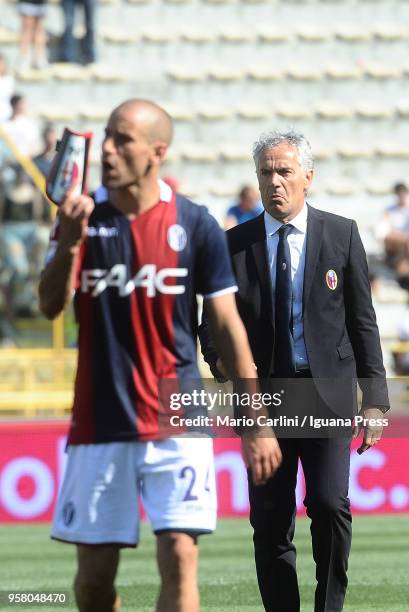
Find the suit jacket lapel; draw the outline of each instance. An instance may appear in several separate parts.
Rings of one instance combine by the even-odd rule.
[[[323,219],[319,211],[308,205],[307,227],[306,244],[306,254],[303,291],[303,311],[304,311],[311,289],[317,263],[322,241],[323,233]]]
[[[251,247],[257,270],[261,291],[261,302],[265,307],[272,322],[274,321],[274,309],[272,297],[272,292],[271,279],[268,260],[268,253],[267,249],[265,228],[264,221],[264,214],[261,214],[255,221],[254,232]]]

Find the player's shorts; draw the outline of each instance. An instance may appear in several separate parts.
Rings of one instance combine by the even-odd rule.
[[[68,457],[65,475],[56,507],[51,537],[66,542],[82,544],[117,544],[121,546],[134,546],[138,543],[140,518],[139,494],[155,534],[164,531],[178,531],[198,535],[211,532],[215,529],[217,508],[212,439],[205,437],[177,437],[159,441],[139,442],[120,442],[72,446],[68,447]]]

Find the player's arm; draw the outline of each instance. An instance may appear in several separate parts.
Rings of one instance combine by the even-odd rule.
[[[227,376],[239,386],[242,392],[253,393],[258,392],[258,384],[252,356],[246,332],[237,310],[235,301],[234,292],[206,299],[206,307],[215,347],[225,367]],[[263,484],[275,473],[281,462],[281,451],[272,429],[268,427],[256,427],[249,429],[244,427],[241,435],[244,458],[252,473],[254,484]],[[255,414],[251,406],[243,409],[248,411],[248,414],[243,413],[239,416],[246,416],[254,419]],[[256,416],[264,413],[261,409]]]
[[[88,220],[94,208],[94,201],[86,195],[73,196],[73,187],[67,194],[59,209],[58,215],[59,219],[59,233],[58,244],[54,256],[43,272],[39,286],[39,300],[41,312],[49,319],[53,319],[61,313],[72,295],[76,266],[79,255],[81,244],[87,234]]]

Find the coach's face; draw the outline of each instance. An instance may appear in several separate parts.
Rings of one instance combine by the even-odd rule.
[[[270,215],[284,223],[291,221],[300,211],[304,205],[305,193],[313,179],[313,170],[304,170],[300,163],[298,149],[286,143],[282,143],[273,148],[262,151],[259,158],[257,173],[261,197],[264,208]]]
[[[113,113],[108,121],[102,146],[102,184],[110,189],[118,189],[125,188],[135,185],[139,186],[143,180],[160,161],[157,156],[156,143],[150,141],[143,118],[131,111],[122,109]]]

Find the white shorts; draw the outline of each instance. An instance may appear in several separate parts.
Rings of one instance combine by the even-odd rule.
[[[205,437],[178,437],[159,441],[139,442],[125,442],[69,446],[67,467],[56,507],[51,537],[63,541],[82,544],[104,544],[113,543],[124,546],[135,546],[139,539],[139,493],[141,495],[144,507],[155,533],[163,531],[180,531],[197,535],[215,531],[217,510],[212,439]]]
[[[26,16],[41,18],[45,16],[47,11],[47,7],[46,4],[36,4],[28,2],[20,2],[18,5],[18,11],[21,15]]]

